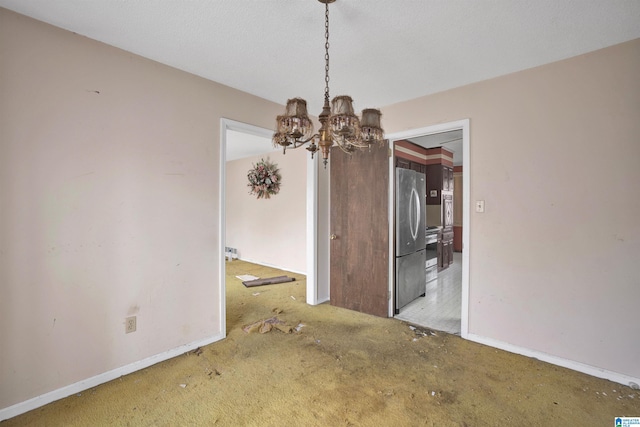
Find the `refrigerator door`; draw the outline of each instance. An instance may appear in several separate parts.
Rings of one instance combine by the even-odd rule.
[[[421,295],[425,294],[426,290],[426,276],[425,272],[426,252],[424,249],[405,256],[396,258],[396,271],[395,308],[396,312],[401,308]]]
[[[396,256],[403,256],[425,248],[425,202],[426,182],[425,175],[408,169],[396,168]]]

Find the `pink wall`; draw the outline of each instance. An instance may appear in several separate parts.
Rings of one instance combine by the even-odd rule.
[[[0,410],[35,397],[191,343],[222,338],[219,308],[218,264],[223,255],[219,252],[219,125],[221,116],[267,128],[283,107],[243,93],[2,9],[0,9],[0,308]],[[124,335],[124,320],[127,315],[137,315],[137,332]]]
[[[0,8],[0,311],[0,409],[190,343],[220,337],[218,265],[220,259],[218,187],[221,116],[269,129],[280,106],[7,11]],[[471,199],[486,200],[486,213],[471,215],[470,333],[640,379],[640,325],[635,317],[640,296],[637,268],[640,239],[638,185],[640,181],[640,119],[640,40],[636,40],[582,56],[385,108],[384,125],[389,133],[465,118],[471,118]],[[138,332],[124,335],[124,317],[138,315]],[[319,221],[325,237],[328,205],[321,205]],[[320,174],[319,195],[327,199],[326,174]]]
[[[633,41],[566,60],[384,108],[385,130],[390,133],[468,118],[470,122],[470,173],[470,200],[485,200],[486,212],[470,214],[470,293],[469,332],[479,339],[532,350],[634,378],[640,378],[640,324],[637,320],[637,306],[640,296],[638,269],[640,246],[639,198],[640,172],[640,38]]]
[[[279,151],[271,153],[267,156],[257,156],[226,162],[226,246],[238,248],[240,259],[306,274],[306,203],[307,151],[303,149],[288,150],[285,156]],[[247,171],[262,158],[268,158],[279,167],[282,178],[281,192],[268,199],[257,199],[255,195],[250,195],[247,185]]]

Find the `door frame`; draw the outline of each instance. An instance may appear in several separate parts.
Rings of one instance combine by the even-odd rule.
[[[387,135],[391,152],[389,163],[389,202],[390,217],[394,219],[389,221],[389,250],[391,255],[389,259],[389,293],[393,295],[395,273],[394,268],[394,225],[395,221],[393,210],[395,181],[394,167],[393,163],[395,146],[395,141],[429,135],[454,130],[462,130],[463,138],[463,226],[462,276],[461,315],[461,337],[467,339],[469,334],[469,271],[470,249],[469,239],[470,233],[470,195],[471,191],[470,182],[470,119],[461,120],[398,132]],[[393,305],[393,299],[389,298],[389,318],[394,316]]]
[[[219,244],[218,268],[220,288],[218,297],[220,302],[219,309],[220,316],[219,320],[223,337],[226,337],[226,270],[225,257],[226,225],[226,160],[227,130],[236,131],[270,139],[273,135],[273,130],[225,118],[220,118],[220,141],[218,186],[219,194],[219,224],[218,228]],[[317,181],[318,169],[317,158],[312,159],[307,155],[306,196],[306,261],[306,299],[308,304],[315,305],[320,303],[317,297],[317,229],[318,205],[317,201],[318,185]]]

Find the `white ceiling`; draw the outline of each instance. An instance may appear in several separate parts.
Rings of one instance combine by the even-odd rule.
[[[338,0],[330,6],[330,96],[350,94],[357,110],[370,107],[379,108],[392,104],[570,57],[640,37],[640,0]],[[324,86],[324,5],[316,0],[0,0],[0,6],[200,76],[282,104],[289,98],[299,96],[308,100],[310,114],[318,115],[322,107]]]
[[[226,151],[226,160],[231,161],[251,156],[256,156],[280,150],[279,148],[274,148],[270,139],[242,132],[227,130],[226,138],[227,142]]]
[[[330,6],[331,96],[346,94],[353,96],[356,109],[384,106],[573,56],[640,37],[640,0],[338,0]],[[289,98],[299,96],[308,100],[310,114],[318,115],[322,106],[324,83],[324,5],[316,0],[0,0],[1,6],[140,55],[282,104]]]

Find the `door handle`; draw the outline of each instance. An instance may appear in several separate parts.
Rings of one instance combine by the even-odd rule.
[[[331,234],[330,236],[330,240],[336,240],[337,238],[338,237],[334,234]]]
[[[418,226],[420,223],[421,208],[420,203],[420,199],[417,192],[415,188],[411,192],[409,208],[409,225],[412,238],[415,241],[418,235]],[[413,211],[412,206],[415,202],[415,210],[416,218],[415,231],[413,224]]]

